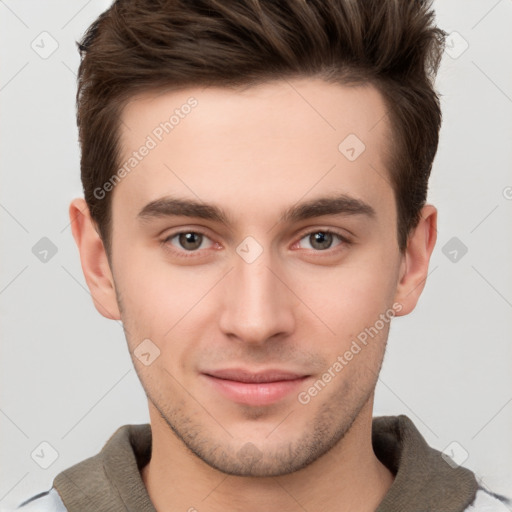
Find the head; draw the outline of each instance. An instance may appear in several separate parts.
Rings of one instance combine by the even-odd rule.
[[[429,2],[321,0],[203,2],[127,0],[115,2],[89,29],[80,44],[81,58],[77,99],[84,201],[73,201],[70,213],[85,275],[97,309],[106,317],[122,320],[132,359],[153,411],[168,429],[206,463],[228,473],[259,476],[288,473],[310,464],[342,439],[363,411],[368,416],[392,318],[412,311],[424,286],[430,255],[435,243],[436,209],[425,204],[429,176],[436,151],[441,120],[440,105],[433,83],[443,50],[444,32],[434,26]],[[270,386],[268,398],[244,396],[230,385],[236,378],[290,380],[279,388]]]

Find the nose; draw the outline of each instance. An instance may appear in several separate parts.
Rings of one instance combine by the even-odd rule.
[[[223,307],[220,319],[220,328],[225,335],[245,343],[255,345],[262,345],[272,338],[285,337],[293,332],[295,328],[297,309],[299,302],[287,283],[282,266],[276,263],[269,251],[265,250],[256,260],[250,263],[234,254],[234,268],[223,281],[222,300]]]

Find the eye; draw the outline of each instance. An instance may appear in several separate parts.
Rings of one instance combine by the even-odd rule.
[[[193,231],[183,231],[170,235],[161,242],[164,244],[169,244],[180,252],[195,252],[200,249],[205,249],[211,247],[212,243],[206,246],[202,243],[210,239],[202,233]]]
[[[336,238],[340,240],[340,243],[335,246],[342,245],[346,242],[348,245],[348,240],[340,234],[330,230],[316,230],[308,233],[300,239],[299,244],[302,240],[306,240],[310,247],[304,247],[307,249],[313,249],[317,251],[324,251],[329,249],[332,247],[333,241]]]

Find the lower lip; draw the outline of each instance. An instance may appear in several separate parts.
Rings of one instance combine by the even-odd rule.
[[[217,378],[206,374],[205,376],[214,388],[229,399],[237,403],[246,405],[259,406],[269,405],[282,399],[294,391],[301,386],[307,377],[298,378],[293,380],[289,380],[263,383],[248,383]]]

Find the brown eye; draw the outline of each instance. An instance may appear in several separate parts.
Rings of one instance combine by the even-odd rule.
[[[341,243],[335,245],[340,245],[346,240],[342,236],[338,234],[328,230],[316,230],[318,231],[311,232],[302,237],[300,241],[305,240],[309,243],[310,247],[302,247],[308,249],[310,248],[316,251],[323,251],[331,248],[333,244],[334,239],[337,238],[339,239]]]
[[[333,240],[333,235],[330,233],[318,232],[313,234],[309,235],[309,240],[313,248],[317,249],[322,250],[328,249],[331,245]]]
[[[163,243],[171,245],[173,250],[180,252],[196,252],[198,249],[205,248],[203,242],[210,239],[201,233],[190,231],[185,231],[181,232],[175,233],[166,238]]]
[[[178,235],[178,239],[180,246],[188,250],[193,250],[197,249],[201,246],[202,240],[202,235],[194,232],[188,233],[181,233]]]

